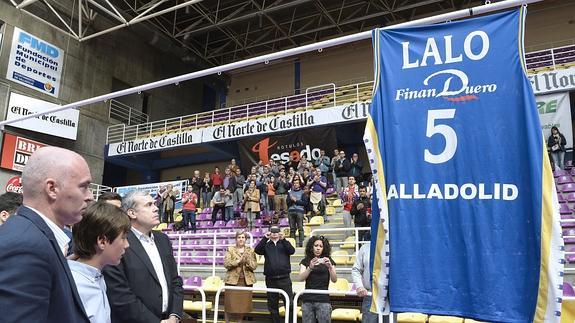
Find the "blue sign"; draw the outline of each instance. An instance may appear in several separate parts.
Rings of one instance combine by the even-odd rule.
[[[521,322],[558,320],[562,264],[561,239],[554,184],[532,89],[526,76],[523,57],[523,10],[517,10],[456,22],[411,28],[376,30],[374,36],[376,81],[366,129],[366,146],[376,181],[372,243],[373,291],[376,305],[382,308],[388,300],[391,311],[449,315],[489,321]]]

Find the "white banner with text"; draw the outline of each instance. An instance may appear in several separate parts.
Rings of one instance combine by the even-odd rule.
[[[10,126],[42,133],[68,139],[75,140],[77,135],[79,115],[79,111],[75,109],[69,109],[13,123]],[[59,105],[12,92],[10,95],[9,105],[7,111],[6,120],[9,120],[28,115],[41,112],[59,106]]]

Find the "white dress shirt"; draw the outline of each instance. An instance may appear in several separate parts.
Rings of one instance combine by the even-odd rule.
[[[131,229],[142,245],[146,252],[152,264],[157,276],[161,286],[162,292],[162,312],[166,312],[168,308],[168,298],[169,300],[167,282],[166,280],[162,262],[159,252],[155,244],[153,234],[150,234],[150,236],[146,236],[133,227]]]
[[[106,286],[105,281],[99,269],[77,261],[68,260],[68,264],[70,268],[77,287],[78,293],[82,301],[85,310],[91,323],[111,323],[111,312],[110,307],[106,293]]]
[[[29,206],[25,206],[38,214],[46,223],[54,235],[58,245],[62,252],[64,256],[67,256],[68,246],[71,240],[65,232],[63,228],[61,228],[52,221],[37,210]]]

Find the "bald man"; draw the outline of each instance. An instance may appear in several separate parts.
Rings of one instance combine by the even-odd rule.
[[[0,322],[44,322],[48,323],[73,322],[89,323],[65,257],[70,238],[63,231],[65,225],[71,225],[80,222],[88,204],[94,199],[89,187],[92,178],[86,161],[79,155],[66,149],[54,147],[44,147],[35,151],[29,160],[22,174],[23,196],[23,206],[19,208],[15,216],[10,217],[5,225],[0,226]]]

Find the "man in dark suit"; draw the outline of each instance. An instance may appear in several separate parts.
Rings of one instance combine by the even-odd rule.
[[[54,147],[45,147],[36,150],[29,160],[22,174],[23,194],[23,205],[0,229],[0,314],[2,322],[44,322],[48,323],[73,322],[89,322],[64,255],[70,240],[63,230],[65,225],[71,225],[81,220],[87,205],[94,199],[89,187],[91,180],[90,171],[86,162],[80,155],[65,149]]]
[[[132,229],[128,236],[130,247],[126,252],[118,266],[107,266],[103,272],[107,286],[107,293],[112,312],[112,323],[124,322],[137,323],[177,323],[182,316],[183,308],[183,295],[182,280],[178,273],[169,238],[161,232],[151,231],[159,222],[158,209],[153,199],[147,192],[135,190],[128,193],[122,198],[122,207],[130,218]]]

